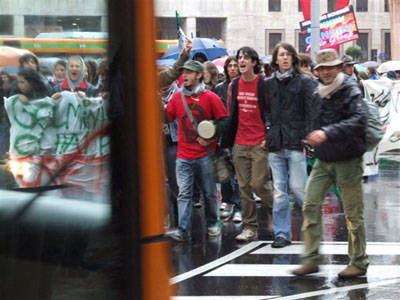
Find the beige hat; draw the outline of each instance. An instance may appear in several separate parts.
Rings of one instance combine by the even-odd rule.
[[[337,66],[342,64],[343,63],[339,58],[337,52],[333,49],[322,49],[324,50],[320,50],[317,54],[316,61],[317,59],[317,64],[314,69],[317,69],[322,66]]]

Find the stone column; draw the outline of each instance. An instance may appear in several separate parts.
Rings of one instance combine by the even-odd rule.
[[[108,32],[108,20],[107,16],[101,16],[100,31],[103,32]]]
[[[193,36],[196,37],[196,18],[194,17],[187,17],[186,20],[186,28],[184,30],[186,35],[191,38],[191,34],[193,33]]]
[[[391,39],[391,59],[394,60],[400,60],[400,0],[389,0],[390,21]]]
[[[25,35],[24,20],[24,16],[22,15],[14,15],[14,22],[13,27],[14,25],[14,30],[13,35],[16,37],[24,37]]]

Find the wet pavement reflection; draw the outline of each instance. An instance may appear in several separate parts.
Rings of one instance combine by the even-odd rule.
[[[323,206],[323,245],[321,246],[322,264],[320,272],[306,277],[295,277],[289,272],[301,263],[300,256],[302,251],[301,232],[302,217],[300,209],[295,206],[292,211],[293,244],[281,249],[270,248],[271,239],[266,230],[266,215],[259,206],[259,241],[242,245],[237,243],[234,238],[241,232],[241,226],[229,221],[222,223],[222,236],[215,238],[209,238],[205,230],[204,215],[203,208],[194,208],[193,225],[193,240],[189,243],[171,242],[171,250],[175,275],[170,282],[177,286],[175,300],[195,299],[306,299],[400,299],[400,153],[386,156],[381,166],[378,175],[369,177],[363,185],[368,247],[367,251],[370,261],[370,267],[366,276],[349,280],[339,280],[336,274],[348,264],[347,249],[347,232],[341,203],[334,193],[328,193]]]

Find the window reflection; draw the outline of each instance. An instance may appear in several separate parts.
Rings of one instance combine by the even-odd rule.
[[[12,7],[6,7],[0,18],[1,31],[0,46],[0,125],[1,129],[0,152],[2,175],[0,179],[0,188],[30,188],[60,186],[50,193],[55,196],[85,200],[106,202],[108,198],[108,187],[109,179],[108,162],[110,153],[108,136],[105,129],[108,124],[107,61],[105,57],[107,44],[105,31],[106,21],[105,2],[93,2],[82,10],[78,6],[65,10],[65,3],[51,3],[54,12],[67,11],[65,15],[43,15],[44,8],[48,5],[48,1],[37,1],[29,11],[22,9],[23,14],[13,15]],[[21,8],[29,6],[28,1],[22,1]]]

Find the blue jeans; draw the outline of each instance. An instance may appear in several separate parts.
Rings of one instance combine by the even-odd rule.
[[[241,204],[240,200],[239,187],[237,181],[235,177],[232,177],[230,181],[225,183],[221,184],[221,188],[222,202],[228,203],[233,205],[233,212],[241,212]]]
[[[275,238],[282,237],[290,242],[292,238],[291,223],[291,216],[290,205],[288,195],[288,186],[295,195],[299,204],[302,205],[305,197],[305,188],[307,180],[307,164],[305,155],[300,151],[283,149],[283,150],[269,153],[269,161],[272,173],[274,191],[273,214],[273,225]]]
[[[207,227],[216,226],[218,219],[217,192],[214,171],[213,162],[209,154],[198,159],[190,160],[178,158],[176,162],[177,181],[179,189],[179,192],[177,200],[178,204],[178,222],[179,228],[185,237],[190,238],[191,236],[191,225],[194,179],[199,180],[199,184],[204,196],[205,206],[205,214]]]

